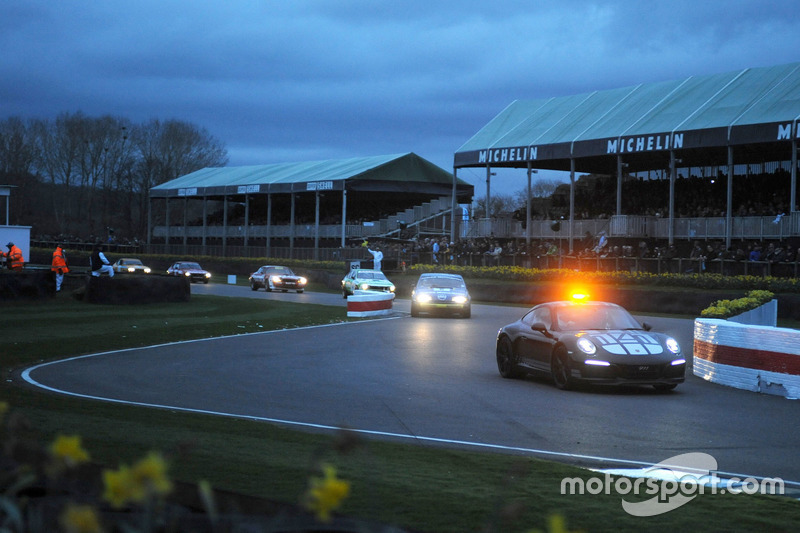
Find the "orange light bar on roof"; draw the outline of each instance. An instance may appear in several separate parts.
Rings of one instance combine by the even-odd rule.
[[[580,302],[588,301],[589,299],[589,294],[584,292],[578,291],[574,292],[573,292],[571,296],[573,301]]]

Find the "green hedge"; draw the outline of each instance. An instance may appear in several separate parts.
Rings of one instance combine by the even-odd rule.
[[[773,292],[762,290],[752,290],[745,297],[733,300],[718,300],[701,312],[701,317],[706,318],[715,318],[726,319],[754,309],[771,301],[774,297]]]
[[[579,271],[567,269],[542,269],[506,266],[492,267],[416,264],[408,270],[413,274],[433,271],[460,274],[466,279],[481,280],[501,280],[519,282],[535,282],[539,281],[613,285],[622,286],[674,287],[686,289],[751,291],[764,290],[774,293],[800,293],[800,280],[793,278],[763,277],[757,276],[727,276],[712,273],[698,274],[677,274],[669,273],[657,274],[642,272],[616,271],[607,272]],[[161,255],[134,254],[151,267],[164,269],[178,259],[194,259],[216,275],[234,274],[247,275],[263,264],[278,264],[302,271],[314,270],[341,273],[346,271],[345,261],[314,261],[258,257],[254,258],[206,256],[183,257],[179,254]],[[49,264],[52,250],[32,249],[33,262]],[[88,264],[88,252],[67,252],[72,265]],[[111,251],[107,255],[114,256],[112,260],[122,256]]]
[[[534,282],[541,281],[596,284],[666,287],[677,287],[691,289],[716,290],[766,290],[776,293],[800,293],[800,280],[793,278],[786,278],[751,276],[727,276],[709,273],[701,274],[659,274],[623,271],[601,272],[587,272],[564,269],[532,269],[520,267],[478,267],[420,265],[411,266],[411,271],[417,273],[438,271],[461,274],[464,278]]]

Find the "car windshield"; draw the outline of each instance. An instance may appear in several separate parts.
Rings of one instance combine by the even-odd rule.
[[[387,280],[384,274],[379,272],[365,272],[361,271],[357,276],[357,278],[362,279],[383,280]]]
[[[122,261],[121,260],[121,264],[130,265],[142,265],[141,261],[137,259],[127,259]]]
[[[420,279],[419,284],[421,288],[425,288],[436,289],[440,288],[447,289],[460,288],[464,287],[464,283],[460,280],[456,278],[434,277]]]
[[[179,268],[186,269],[192,269],[201,270],[200,264],[196,263],[183,263],[179,265]]]
[[[275,267],[273,268],[267,269],[266,273],[270,275],[277,275],[290,276],[294,275],[290,269],[286,267]]]
[[[560,331],[587,330],[641,329],[641,325],[623,308],[616,306],[597,304],[581,304],[579,305],[565,305],[556,308],[554,324]]]

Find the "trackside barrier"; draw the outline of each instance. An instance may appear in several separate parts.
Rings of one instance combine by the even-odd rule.
[[[382,315],[391,313],[392,308],[392,303],[395,297],[394,293],[389,293],[378,291],[368,291],[356,290],[353,295],[348,296],[347,301],[347,317],[362,317]]]
[[[800,398],[800,331],[794,329],[743,324],[719,319],[709,319],[697,318],[694,324],[694,349],[693,374],[708,381],[746,390],[782,396],[792,399]]]

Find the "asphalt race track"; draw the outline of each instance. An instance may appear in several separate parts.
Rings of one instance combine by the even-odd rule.
[[[787,489],[800,487],[800,463],[796,451],[800,402],[781,397],[752,393],[705,382],[687,371],[687,381],[671,393],[658,393],[651,388],[594,389],[566,392],[557,390],[547,379],[534,377],[506,381],[497,373],[494,342],[497,329],[524,313],[520,307],[473,305],[472,319],[410,318],[408,300],[397,300],[391,317],[330,326],[269,332],[93,355],[33,367],[22,374],[31,383],[54,391],[115,401],[260,419],[319,430],[343,426],[387,438],[486,451],[526,454],[600,468],[649,466],[683,453],[704,452],[716,458],[720,475],[783,478]],[[340,306],[346,317],[346,305],[340,294],[252,292],[248,287],[211,284],[191,286],[195,294],[266,298]],[[693,322],[688,319],[646,318],[656,329],[674,335],[687,355],[691,355]]]

